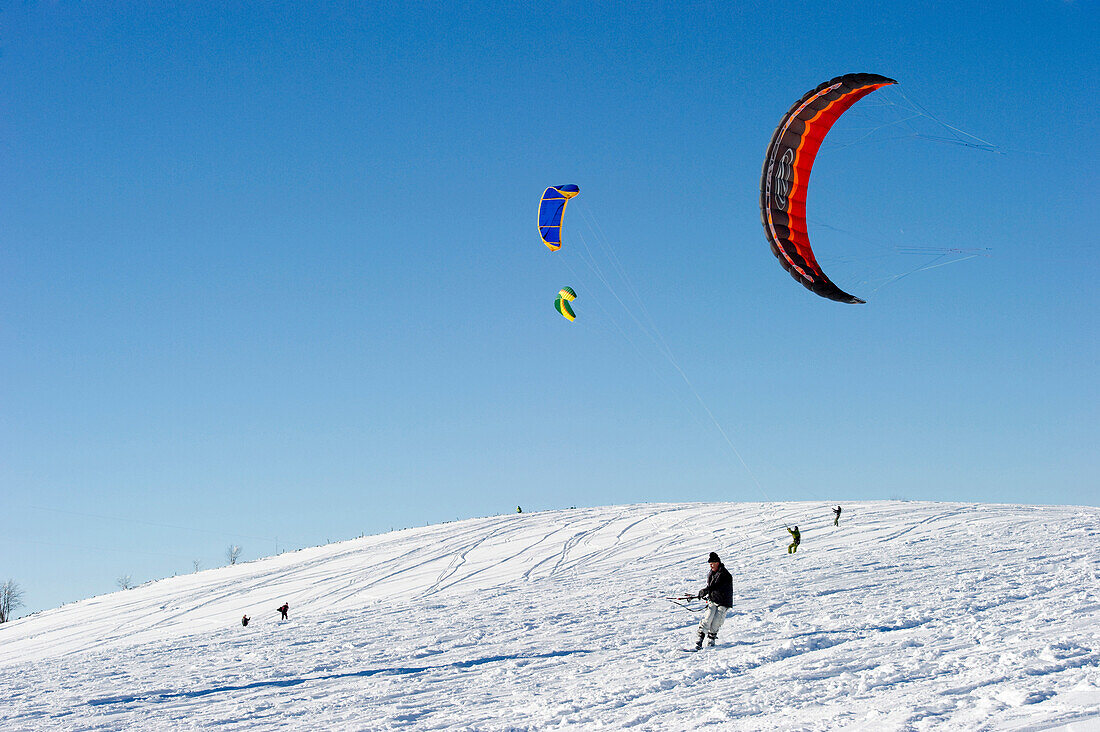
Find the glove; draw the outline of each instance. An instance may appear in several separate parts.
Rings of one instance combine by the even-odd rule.
[[[697,595],[697,599],[703,599],[705,595],[706,591],[705,590],[701,590]]]

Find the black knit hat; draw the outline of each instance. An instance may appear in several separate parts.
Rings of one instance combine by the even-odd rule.
[[[711,552],[708,559],[708,563],[720,563],[720,558],[715,552]]]

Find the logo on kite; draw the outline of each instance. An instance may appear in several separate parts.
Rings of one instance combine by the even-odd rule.
[[[776,200],[781,208],[785,208],[787,204],[787,195],[790,189],[791,173],[791,164],[794,158],[793,151],[789,147],[777,164],[777,170],[775,176]]]
[[[569,287],[563,287],[559,292],[555,302],[555,309],[564,317],[570,321],[575,320],[575,314],[568,302],[574,300],[577,296],[573,289]]]
[[[808,289],[821,296],[838,302],[861,303],[865,301],[841,290],[825,275],[817,261],[808,238],[806,216],[807,187],[812,167],[821,143],[837,119],[862,97],[884,86],[895,84],[895,80],[874,74],[858,73],[841,76],[824,83],[807,93],[795,103],[781,120],[767,148],[761,179],[761,215],[766,237],[781,266]]]
[[[538,219],[540,235],[544,243],[552,251],[556,251],[561,248],[562,242],[561,233],[563,216],[566,205],[569,200],[579,194],[579,187],[575,185],[552,186],[545,190],[540,202]]]

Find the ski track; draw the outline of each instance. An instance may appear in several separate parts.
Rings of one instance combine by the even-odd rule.
[[[840,527],[833,527],[831,511],[817,501],[791,504],[668,504],[609,507],[493,517],[398,531],[170,579],[76,603],[0,626],[0,727],[6,730],[331,729],[689,729],[701,725],[728,730],[1100,730],[1100,552],[1096,540],[1100,510],[1080,507],[996,506],[892,501],[845,504]],[[734,577],[735,601],[715,649],[683,654],[699,618],[662,598],[702,586],[709,550],[719,551]],[[799,553],[787,556],[784,522],[804,529]],[[291,604],[291,621],[276,621],[274,607],[285,600]],[[247,629],[238,624],[243,612],[254,616]]]

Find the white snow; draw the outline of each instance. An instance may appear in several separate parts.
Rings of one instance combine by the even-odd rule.
[[[825,504],[653,504],[506,515],[393,532],[170,579],[64,606],[0,626],[0,730],[311,729],[693,729],[701,725],[734,730],[1100,730],[1100,508],[893,502],[847,503],[839,529]],[[698,617],[661,598],[702,587],[710,550],[721,554],[734,578],[735,601],[715,649],[686,654]],[[800,525],[804,542],[796,555],[787,555],[785,523]],[[290,604],[290,620],[282,623],[274,608]]]

